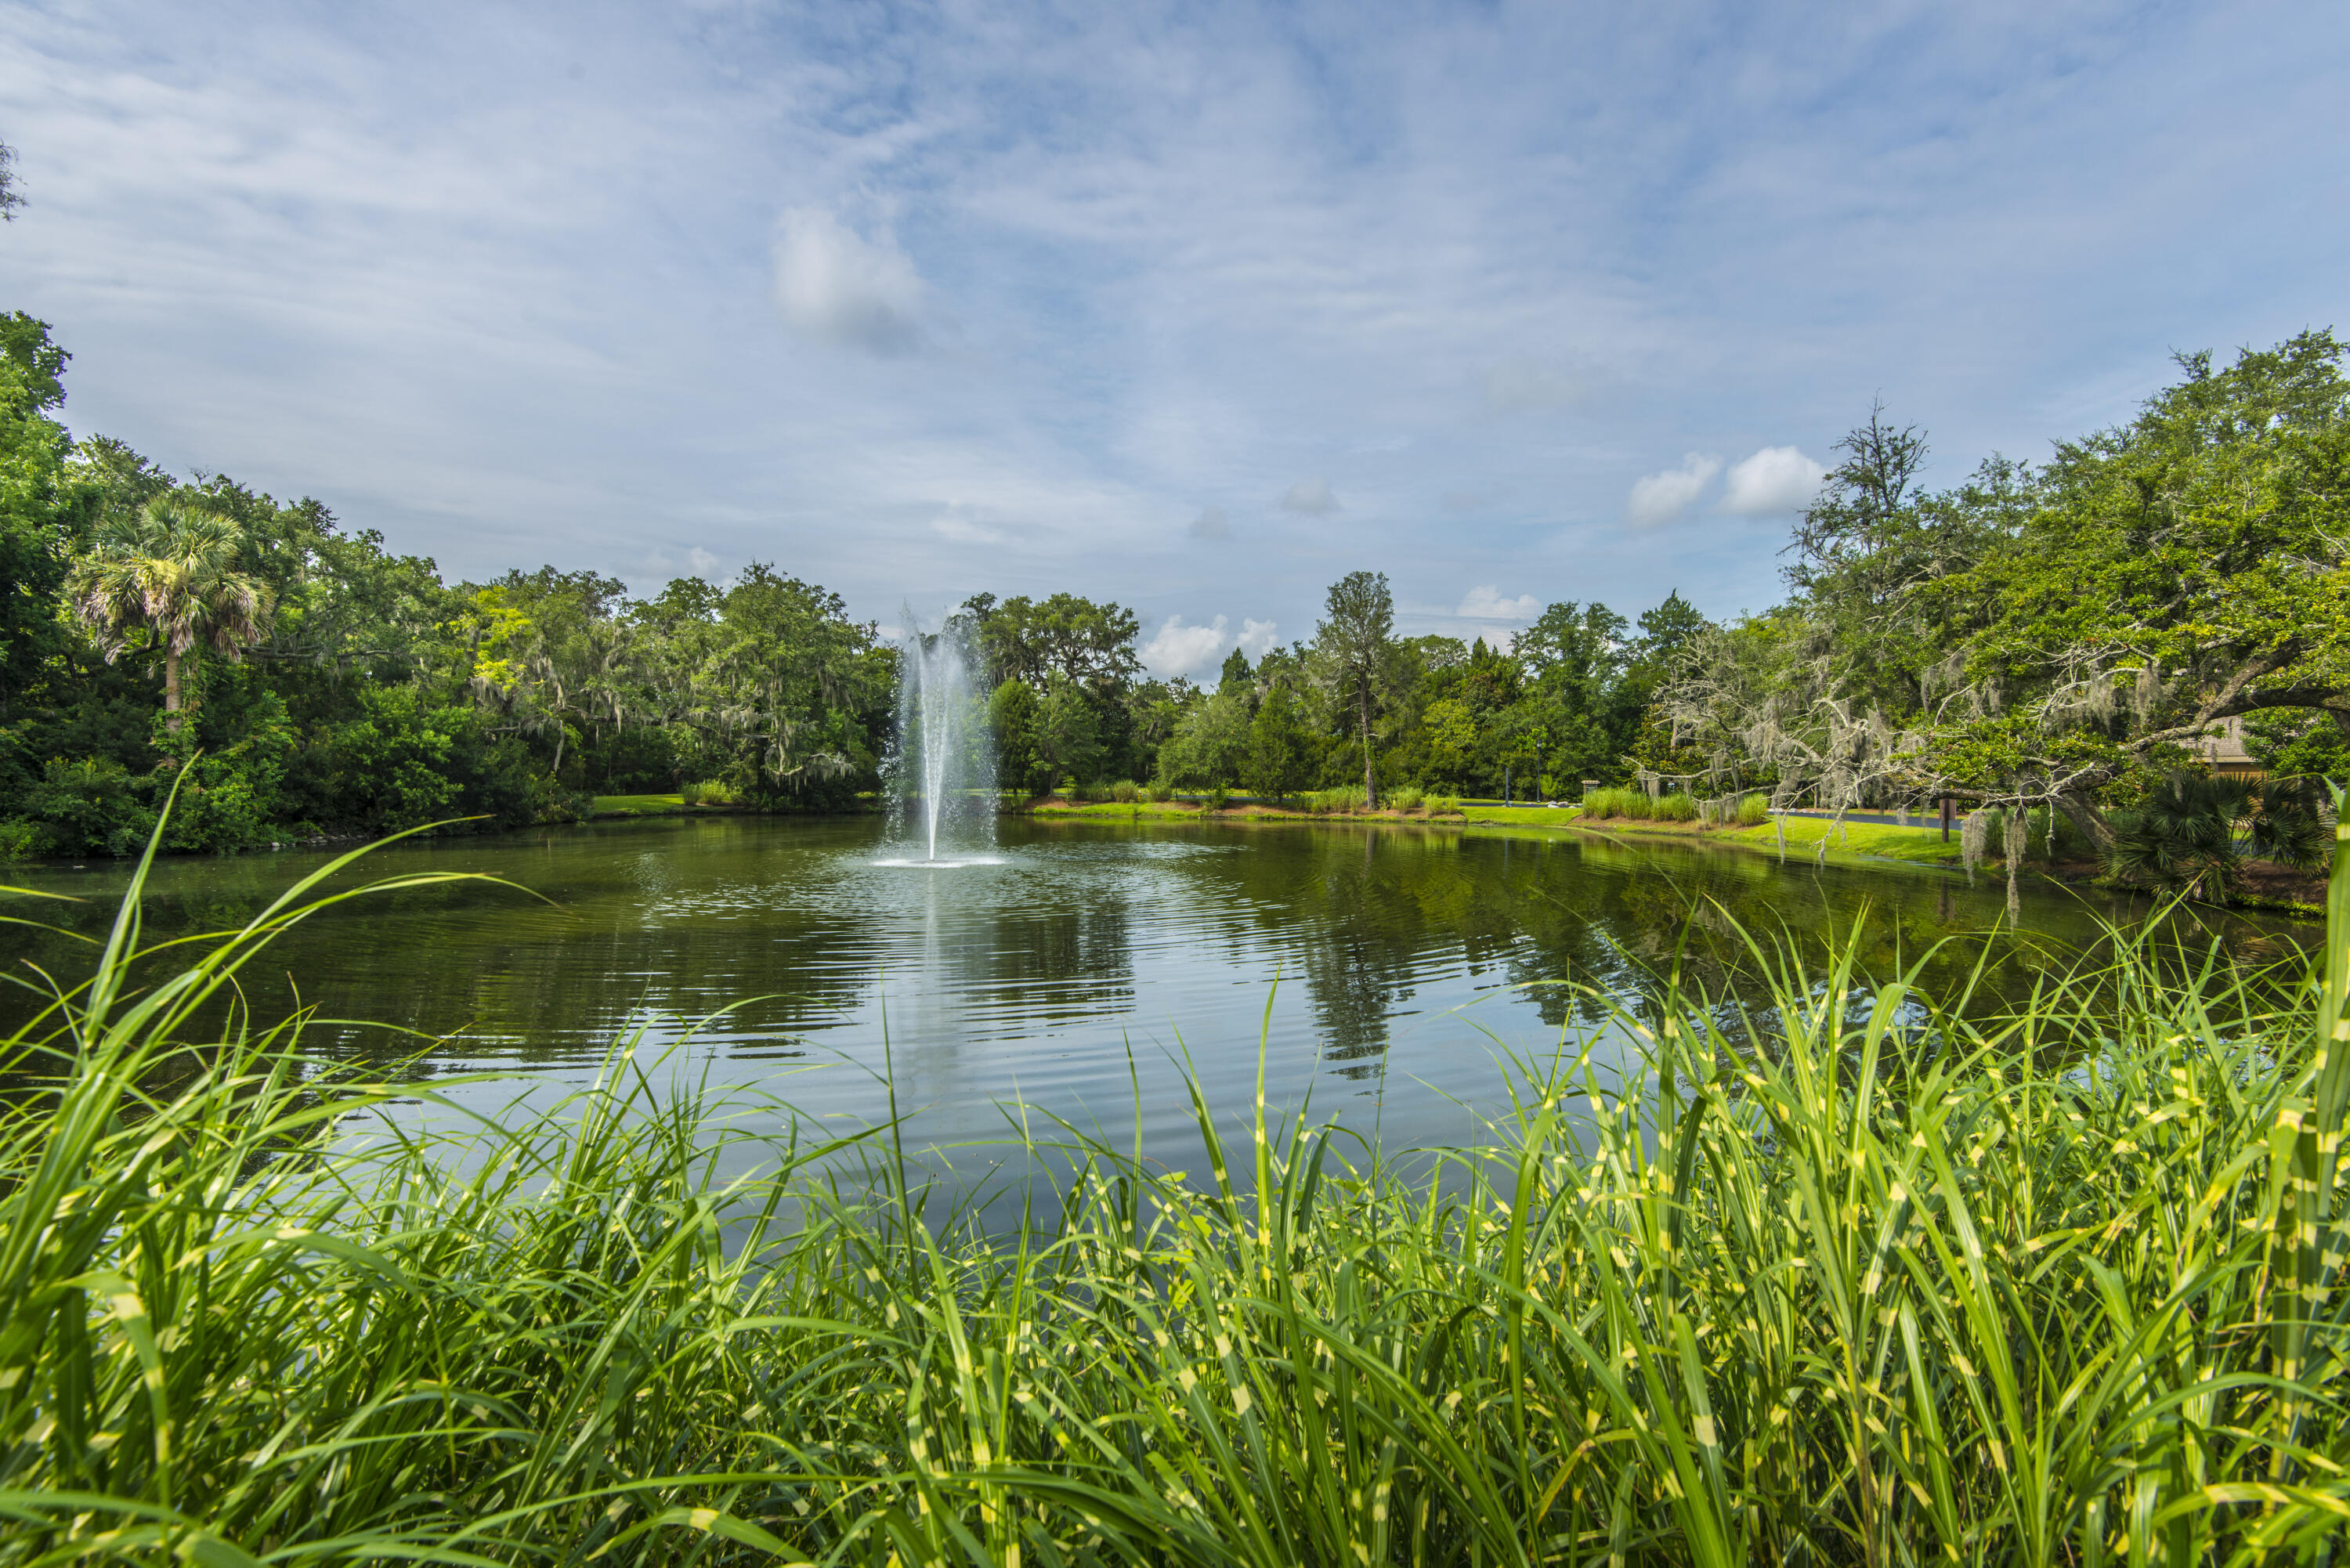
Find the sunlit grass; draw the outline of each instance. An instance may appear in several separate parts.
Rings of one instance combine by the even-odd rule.
[[[1773,1004],[1748,1011],[1675,980],[1659,1004],[1608,1023],[1653,1054],[1629,1083],[1601,1072],[1579,1036],[1520,1071],[1489,1147],[1391,1163],[1266,1108],[1229,1145],[1194,1092],[1210,1164],[1188,1181],[1066,1132],[1009,1232],[905,1178],[885,1127],[856,1144],[800,1140],[775,1105],[660,1087],[622,1051],[595,1086],[504,1125],[380,1112],[419,1091],[306,1059],[300,1023],[199,1029],[277,929],[311,911],[339,861],[230,939],[140,964],[136,888],[87,978],[14,1038],[0,1172],[0,1562],[867,1563],[2103,1563],[2324,1561],[2350,1515],[2337,1144],[2349,1072],[2350,844],[2337,855],[2324,972],[2249,973],[2125,940],[2007,1011],[1864,981],[1846,957],[1753,947]]]

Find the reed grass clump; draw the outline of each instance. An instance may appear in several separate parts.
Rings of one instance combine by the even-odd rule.
[[[1010,1235],[910,1177],[882,1127],[851,1137],[802,1136],[774,1105],[660,1085],[624,1048],[593,1085],[548,1108],[470,1122],[442,1094],[306,1055],[302,1021],[203,1026],[275,934],[330,901],[320,873],[217,946],[138,952],[137,886],[84,981],[12,1038],[0,1150],[0,1562],[622,1563],[2087,1563],[2333,1562],[2350,1506],[2339,1137],[2350,1068],[2350,839],[2338,847],[2322,971],[2182,961],[2154,931],[2116,933],[2102,956],[2055,966],[2021,1003],[1867,981],[1851,955],[1750,945],[1769,997],[1746,1007],[1673,970],[1636,1009],[1582,992],[1594,1029],[1520,1066],[1483,1145],[1393,1164],[1332,1128],[1259,1111],[1233,1143],[1193,1092],[1209,1165],[1195,1182],[1066,1130]]]
[[[1422,810],[1427,798],[1424,791],[1415,786],[1403,785],[1390,788],[1386,794],[1381,803],[1384,807],[1404,814],[1415,813]]]
[[[1735,813],[1735,822],[1743,826],[1760,826],[1768,822],[1771,816],[1767,796],[1758,792],[1746,794],[1738,801]]]
[[[680,790],[681,803],[688,806],[732,805],[739,803],[739,792],[733,785],[723,781],[701,781],[682,784]]]
[[[1655,820],[1679,822],[1695,821],[1699,815],[1697,800],[1686,793],[1678,791],[1659,796],[1654,803],[1652,815]]]
[[[1121,780],[1110,785],[1109,792],[1111,800],[1120,803],[1130,804],[1141,798],[1141,787],[1130,780]]]
[[[1656,804],[1644,791],[1633,788],[1612,787],[1592,791],[1584,798],[1584,815],[1597,820],[1620,817],[1630,820],[1650,820],[1655,815]]]

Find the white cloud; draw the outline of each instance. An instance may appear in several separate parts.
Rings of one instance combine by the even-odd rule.
[[[1719,430],[1824,446],[1884,387],[1899,418],[1932,418],[1941,483],[1988,450],[2022,450],[2124,417],[2167,376],[2167,348],[2272,341],[2331,310],[2350,209],[2305,202],[2350,147],[2336,70],[2350,6],[2282,0],[2315,46],[2282,56],[2213,5],[2147,30],[2108,3],[2016,8],[1992,27],[1948,6],[1887,22],[1765,0],[1731,69],[1684,90],[1721,44],[1706,7],[1593,17],[1555,6],[1200,7],[943,6],[910,27],[888,7],[693,5],[690,26],[661,7],[428,6],[432,26],[383,26],[366,6],[9,5],[0,34],[6,133],[32,201],[0,243],[0,298],[50,321],[73,354],[67,419],[77,434],[117,434],[178,472],[202,464],[281,496],[312,494],[456,576],[632,561],[649,539],[786,564],[868,615],[988,591],[1117,598],[1155,628],[1175,606],[1235,603],[1310,630],[1326,584],[1345,569],[1379,569],[1451,631],[1440,583],[1571,571],[1575,594],[1631,607],[1678,587],[1712,612],[1778,595],[1769,529],[1721,528],[1701,554],[1670,550],[1625,523],[1625,471]],[[1315,472],[1346,473],[1354,502],[1324,518],[1281,510],[1284,489]],[[1211,498],[1225,502],[1232,547],[1184,535]],[[2178,234],[2168,214],[2225,205],[2242,221]],[[1231,570],[1268,514],[1314,541],[1275,540]],[[1687,514],[1723,499],[1717,471]]]
[[[1151,669],[1165,675],[1193,674],[1214,663],[1228,639],[1228,618],[1220,615],[1209,625],[1186,626],[1180,614],[1167,618],[1142,650],[1142,661]]]
[[[1679,468],[1669,469],[1640,478],[1632,486],[1627,509],[1632,522],[1638,526],[1653,526],[1674,521],[1693,504],[1706,485],[1721,468],[1721,460],[1713,456],[1690,452]]]
[[[1236,640],[1237,646],[1251,658],[1252,661],[1259,659],[1277,645],[1277,626],[1274,620],[1243,619],[1242,631]]]
[[[1746,514],[1763,514],[1793,512],[1806,507],[1817,493],[1826,470],[1794,446],[1764,447],[1729,468],[1721,508],[1726,512]]]
[[[716,572],[719,563],[719,556],[697,545],[687,551],[687,561],[692,576],[712,582],[717,580]]]
[[[782,213],[775,252],[774,296],[785,322],[809,337],[887,355],[910,351],[922,341],[918,320],[925,289],[913,264],[886,232],[868,239],[843,224],[830,211],[821,208],[792,208]]]
[[[1228,517],[1221,506],[1210,505],[1201,512],[1189,526],[1188,533],[1191,537],[1208,540],[1225,540],[1232,537]]]
[[[1280,504],[1286,510],[1305,514],[1323,515],[1340,510],[1340,504],[1325,478],[1316,477],[1294,483],[1283,495]]]
[[[1493,585],[1472,587],[1454,613],[1463,618],[1497,619],[1521,623],[1531,620],[1539,612],[1540,605],[1537,597],[1530,593],[1513,597],[1503,597]]]

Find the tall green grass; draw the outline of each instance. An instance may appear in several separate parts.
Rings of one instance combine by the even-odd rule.
[[[1755,941],[1768,1002],[1743,1007],[1674,967],[1659,997],[1519,1070],[1488,1145],[1391,1164],[1265,1106],[1232,1142],[1193,1092],[1210,1162],[1196,1182],[1066,1133],[1010,1234],[905,1176],[883,1127],[858,1141],[795,1139],[774,1106],[662,1086],[619,1052],[599,1081],[549,1108],[471,1123],[437,1094],[306,1056],[302,1018],[263,1027],[234,1007],[234,982],[278,931],[346,897],[314,877],[239,932],[140,956],[136,886],[89,972],[15,1036],[0,1152],[0,1563],[2111,1563],[2334,1562],[2350,1506],[2338,1143],[2350,1074],[2350,837],[2338,846],[2323,963],[2253,972],[2124,935],[2012,1006],[1864,979],[1847,950],[1805,955]],[[1648,1053],[1628,1078],[1607,1071],[1611,1039]]]

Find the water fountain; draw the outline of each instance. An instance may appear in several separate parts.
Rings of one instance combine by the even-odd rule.
[[[996,801],[993,745],[986,717],[986,694],[971,639],[974,628],[967,616],[950,616],[936,633],[923,633],[909,610],[900,656],[897,735],[884,773],[897,827],[922,846],[924,858],[889,860],[881,864],[938,868],[994,862],[983,852],[993,847]],[[941,832],[951,846],[960,842],[966,851],[959,857],[941,858]]]

